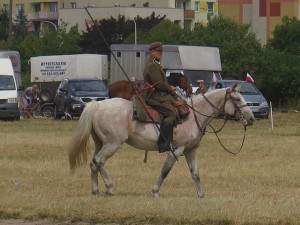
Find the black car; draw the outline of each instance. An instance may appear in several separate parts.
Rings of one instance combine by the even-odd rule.
[[[57,91],[56,95],[54,99],[54,119],[59,119],[63,116],[69,117],[71,118],[75,117],[80,116],[86,104],[87,103],[93,101],[100,101],[109,98],[107,85],[102,80],[98,79],[90,79],[84,78],[86,79],[64,79],[60,84]]]

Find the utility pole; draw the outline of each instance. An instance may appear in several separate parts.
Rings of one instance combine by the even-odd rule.
[[[7,39],[8,47],[10,48],[12,44],[12,12],[13,0],[10,0],[9,9],[9,17],[8,32],[8,41]]]

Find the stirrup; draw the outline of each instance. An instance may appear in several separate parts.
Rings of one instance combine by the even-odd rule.
[[[171,143],[168,145],[165,143],[164,142],[163,146],[159,146],[158,149],[159,147],[159,153],[163,153],[168,151],[172,151],[174,152],[178,147],[174,145]]]

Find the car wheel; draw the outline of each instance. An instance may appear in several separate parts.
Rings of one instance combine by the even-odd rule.
[[[40,98],[45,102],[49,102],[53,100],[53,95],[51,90],[45,89],[43,90],[42,90],[40,94]]]
[[[53,116],[54,112],[54,110],[52,106],[46,106],[42,108],[41,111],[43,117],[47,117],[48,118]]]

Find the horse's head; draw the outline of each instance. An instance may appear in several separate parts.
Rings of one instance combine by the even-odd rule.
[[[225,116],[229,117],[229,119],[238,120],[240,121],[246,126],[252,125],[254,121],[254,116],[251,109],[248,106],[245,100],[242,95],[238,92],[242,84],[241,82],[240,84],[236,84],[234,85],[230,88],[226,89],[226,96],[225,101],[226,101],[224,106]]]

